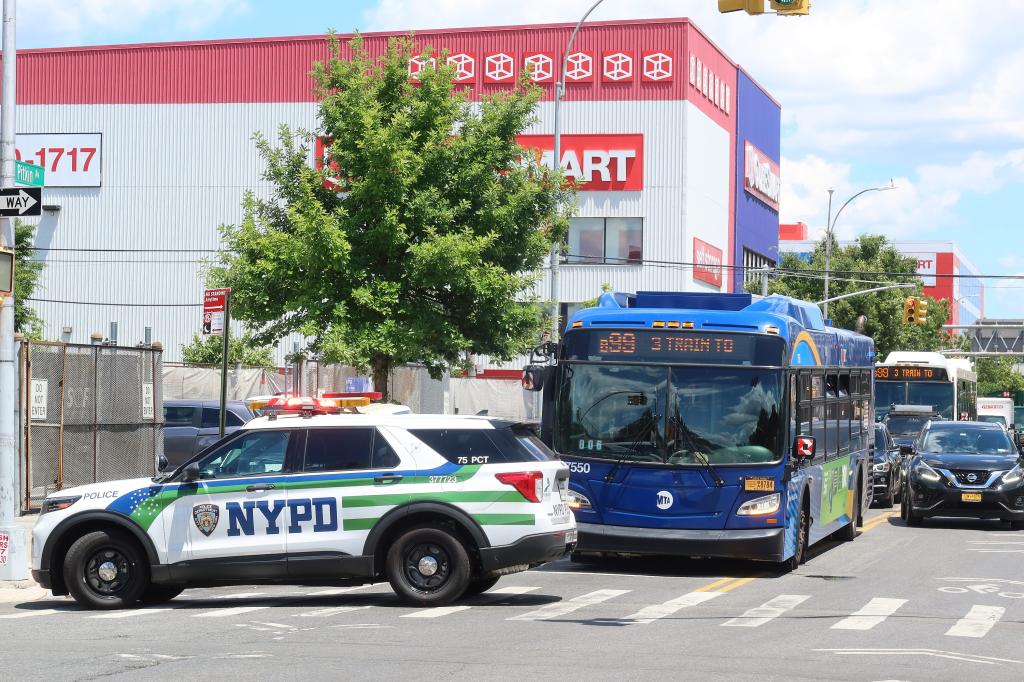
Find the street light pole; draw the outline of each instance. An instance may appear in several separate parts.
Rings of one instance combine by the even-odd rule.
[[[861,195],[871,192],[889,191],[896,188],[891,179],[889,186],[866,188],[852,195],[839,209],[833,218],[831,214],[832,201],[834,190],[829,188],[829,203],[826,236],[826,258],[824,278],[824,289],[823,316],[827,323],[829,316],[829,285],[831,270],[831,247],[835,224],[845,208]]]
[[[554,126],[553,163],[556,170],[561,168],[561,101],[565,92],[565,74],[569,57],[575,40],[582,26],[594,10],[604,1],[597,0],[590,7],[576,25],[571,35],[564,53],[558,80],[555,87],[554,100]],[[559,265],[560,255],[559,243],[553,244],[550,256],[550,296],[552,308],[551,315],[551,342],[557,342],[560,335],[560,327],[559,314],[560,310]]]

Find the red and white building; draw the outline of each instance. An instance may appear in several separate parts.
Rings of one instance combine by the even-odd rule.
[[[317,119],[310,65],[329,56],[325,36],[297,37],[19,51],[18,60],[18,148],[22,159],[46,164],[45,210],[38,224],[37,253],[47,264],[35,306],[45,321],[45,337],[82,342],[117,320],[121,345],[138,343],[148,325],[163,343],[167,360],[178,360],[178,349],[201,327],[202,259],[219,246],[218,226],[239,222],[244,192],[268,193],[252,134],[274,138],[280,125],[316,131]],[[688,19],[587,23],[569,56],[562,116],[563,167],[583,182],[561,278],[563,309],[596,296],[603,284],[628,292],[643,289],[730,291],[743,284],[733,265],[773,263],[777,258],[779,106],[719,48]],[[446,59],[475,97],[509,89],[525,69],[546,92],[535,124],[521,140],[552,164],[553,92],[572,25],[546,25],[418,32],[417,48],[433,50],[409,61],[410,78]],[[370,53],[382,53],[390,34],[363,34]],[[546,271],[537,292],[546,299],[549,289]],[[139,303],[139,307],[107,306],[96,303]],[[121,249],[115,253],[67,249]],[[281,356],[292,347],[283,341]]]

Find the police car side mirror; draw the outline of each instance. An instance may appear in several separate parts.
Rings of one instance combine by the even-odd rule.
[[[193,462],[187,465],[184,471],[183,481],[187,483],[195,482],[201,479],[199,465]]]
[[[169,468],[169,462],[165,455],[160,455],[158,462],[158,471],[163,472]]]

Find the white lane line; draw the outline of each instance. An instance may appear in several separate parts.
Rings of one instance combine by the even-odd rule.
[[[488,597],[492,595],[497,595],[512,596],[523,595],[540,589],[540,587],[528,586],[510,586],[502,588],[493,589],[483,594],[482,597]]]
[[[546,620],[566,615],[582,608],[600,603],[627,593],[632,590],[620,590],[604,589],[588,593],[571,599],[549,604],[533,611],[506,619],[509,620],[522,620],[529,621]]]
[[[294,614],[295,617],[327,617],[355,611],[369,609],[371,605],[363,606],[347,606],[323,608],[297,614]]]
[[[441,617],[469,609],[469,606],[459,605],[458,606],[440,607],[435,607],[414,612],[408,614],[404,614],[400,617],[407,618],[436,618]]]
[[[271,607],[268,604],[261,606],[250,606],[229,608],[213,610],[193,615],[192,617],[201,618],[224,618],[243,614],[266,609]]]
[[[161,607],[155,607],[131,609],[110,612],[97,615],[87,616],[91,619],[120,619],[140,616],[172,610],[183,607],[172,607],[165,606]]]
[[[710,600],[723,595],[723,592],[706,591],[708,592],[691,592],[663,603],[646,607],[635,613],[622,619],[637,624],[648,624],[662,618],[668,617],[685,608],[696,606]]]
[[[873,598],[862,608],[848,617],[833,625],[830,629],[849,630],[870,630],[883,622],[906,603],[907,599]]]
[[[945,634],[946,636],[980,638],[985,636],[999,621],[1005,613],[1005,607],[974,605],[967,614],[949,629]]]
[[[58,613],[58,610],[54,609],[44,609],[42,610],[35,610],[12,614],[0,615],[0,619],[17,619],[42,616],[50,615]]]
[[[722,626],[743,627],[759,627],[771,621],[809,599],[811,595],[789,595],[783,594],[772,599],[760,606],[750,609],[740,616],[723,623]]]
[[[246,592],[244,593],[237,593],[225,595],[219,595],[213,598],[226,600],[229,599],[237,599],[253,597],[260,597],[267,596],[269,593],[261,592]]]
[[[335,596],[375,586],[371,584],[367,584],[353,587],[335,588],[308,593],[304,596]]]

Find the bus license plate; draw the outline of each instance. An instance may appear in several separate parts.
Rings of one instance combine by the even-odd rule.
[[[976,503],[982,501],[982,493],[962,493],[962,502],[969,502]]]
[[[773,492],[775,488],[775,481],[771,478],[749,478],[744,481],[744,490],[749,492],[754,491]]]

